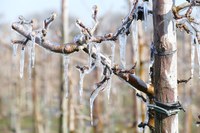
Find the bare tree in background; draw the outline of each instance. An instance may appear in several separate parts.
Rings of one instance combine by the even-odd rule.
[[[59,133],[64,133],[68,132],[68,127],[67,129],[68,121],[68,112],[67,108],[68,103],[68,99],[66,99],[66,94],[68,90],[68,86],[69,85],[65,86],[65,82],[64,75],[65,73],[64,72],[65,62],[65,57],[61,56],[60,59],[61,60],[60,63],[60,95],[60,116]],[[68,40],[68,23],[69,19],[68,12],[68,0],[62,0],[61,3],[61,20],[62,20],[61,23],[62,39],[62,43],[67,42]],[[65,69],[67,69],[66,67]]]

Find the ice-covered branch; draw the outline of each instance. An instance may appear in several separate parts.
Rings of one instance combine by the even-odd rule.
[[[197,37],[198,41],[200,41],[200,34],[199,27],[200,23],[198,22],[196,16],[192,16],[193,9],[200,6],[200,2],[196,1],[191,1],[193,2],[186,2],[178,6],[173,6],[172,10],[174,17],[174,18],[176,21],[177,22],[176,27],[182,30],[184,30],[188,33],[192,35]],[[184,11],[185,10],[187,11]]]

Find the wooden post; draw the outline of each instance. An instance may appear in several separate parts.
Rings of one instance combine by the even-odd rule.
[[[173,20],[172,22],[173,17],[171,9],[173,4],[173,0],[154,0],[153,3],[153,12],[154,34],[154,43],[156,51],[155,54],[155,60],[153,70],[153,82],[155,89],[155,94],[156,100],[157,100],[163,103],[171,103],[177,101],[177,57],[176,48],[177,50],[176,41],[176,33],[174,27]],[[169,117],[167,117],[161,114],[157,113],[156,112],[155,123],[155,127],[156,133],[178,133],[178,115],[173,115]]]

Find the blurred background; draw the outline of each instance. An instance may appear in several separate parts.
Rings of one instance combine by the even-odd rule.
[[[80,100],[79,91],[79,80],[80,82],[79,72],[75,65],[88,65],[88,56],[83,52],[74,53],[70,57],[68,78],[69,80],[69,99],[63,98],[63,59],[62,55],[49,52],[40,47],[36,46],[36,57],[35,66],[30,77],[28,67],[29,58],[28,51],[26,49],[25,58],[24,78],[20,78],[20,57],[21,47],[19,46],[16,56],[13,55],[13,49],[10,41],[21,36],[11,29],[11,23],[18,21],[18,16],[23,15],[27,20],[35,19],[35,29],[42,27],[42,21],[46,18],[53,12],[57,12],[57,17],[48,31],[48,39],[54,42],[62,43],[64,39],[62,32],[63,22],[61,18],[62,14],[62,0],[19,0],[15,1],[11,0],[1,0],[0,11],[0,104],[0,133],[60,133],[64,132],[77,133],[122,133],[143,132],[150,132],[146,127],[144,131],[140,129],[136,125],[145,120],[145,104],[135,96],[137,92],[117,77],[113,75],[110,100],[108,102],[106,91],[100,92],[94,104],[94,127],[90,123],[90,110],[89,99],[95,83],[100,81],[102,68],[98,67],[93,71],[85,76],[83,84],[83,98]],[[67,32],[67,42],[73,41],[73,37],[79,33],[79,29],[75,26],[75,20],[79,19],[85,24],[91,28],[93,22],[91,17],[93,5],[98,5],[99,12],[98,16],[99,22],[99,26],[95,34],[100,35],[106,33],[115,32],[121,21],[128,13],[131,6],[129,0],[68,0],[66,8],[67,10],[69,24]],[[179,112],[179,126],[180,132],[190,133],[194,132],[198,132],[199,128],[195,124],[198,119],[200,104],[200,98],[198,72],[198,63],[196,58],[194,78],[187,83],[178,85],[179,101],[184,105],[186,112]],[[136,70],[136,74],[146,82],[149,82],[149,70],[150,50],[150,45],[152,41],[153,31],[151,15],[148,16],[148,26],[146,30],[143,22],[138,21],[138,44],[139,44]],[[191,63],[190,58],[191,51],[190,42],[190,36],[184,32],[177,31],[178,59],[178,79],[188,79],[190,76]],[[133,50],[133,32],[128,38],[126,50],[126,57],[127,69],[132,67],[135,62]],[[111,46],[109,42],[104,42],[99,49],[108,56],[111,56]],[[118,42],[117,40],[115,50],[115,63],[120,64]],[[177,0],[175,4],[180,4],[184,0]],[[61,107],[65,102],[65,108]]]

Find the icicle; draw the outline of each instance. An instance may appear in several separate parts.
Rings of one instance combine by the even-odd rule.
[[[111,74],[109,81],[108,79],[107,89],[107,93],[108,101],[110,100],[110,95],[112,82],[112,76]]]
[[[147,21],[148,17],[148,4],[145,0],[145,2],[143,2],[143,10],[144,16],[144,20],[145,32],[147,29],[148,19]]]
[[[91,68],[93,59],[92,56],[92,51],[93,53],[92,49],[94,44],[92,43],[90,43],[88,44],[89,48],[89,68],[90,66],[89,70]]]
[[[194,41],[194,37],[192,37],[191,40],[191,78],[193,78],[194,72],[194,65],[195,59],[194,61],[195,57],[195,48]]]
[[[133,20],[132,29],[132,41],[133,51],[134,61],[137,62],[138,58],[138,28],[137,17]]]
[[[29,77],[30,81],[31,79],[32,74],[31,76],[32,73],[32,46],[31,44],[28,48],[29,60],[28,69]]]
[[[94,101],[98,95],[99,93],[103,88],[102,84],[101,86],[97,87],[99,86],[95,86],[96,89],[93,91],[90,97],[90,113],[91,121],[91,125],[95,125],[93,123],[93,107]]]
[[[195,38],[196,47],[198,60],[199,74],[199,79],[200,77],[200,46],[197,38]]]
[[[35,36],[31,37],[32,41],[32,45],[31,56],[31,64],[32,68],[34,68],[35,62],[35,37],[33,37]]]
[[[24,67],[25,53],[25,47],[22,47],[21,51],[20,62],[20,78],[24,77],[23,76],[24,71]]]
[[[120,53],[120,61],[122,68],[124,68],[125,70],[126,64],[126,48],[127,38],[127,34],[126,36],[124,32],[123,34],[120,34],[119,37]]]
[[[13,56],[16,56],[17,52],[17,50],[18,44],[12,44],[13,50]]]
[[[153,41],[150,46],[150,57],[149,70],[149,81],[151,81],[151,80],[152,76],[151,78],[152,73],[151,69],[154,63],[154,57],[155,47]]]
[[[83,71],[80,71],[80,75],[79,86],[79,90],[80,100],[81,102],[83,91],[83,82],[85,75],[86,74],[81,72]]]
[[[154,62],[154,51],[155,53],[154,43],[152,41],[150,48],[150,67],[152,67]]]
[[[68,72],[69,62],[70,60],[68,56],[66,55],[65,54],[63,58],[64,62],[64,82],[65,80],[64,84],[65,82],[64,88],[65,86],[65,97],[68,98],[68,92],[69,94],[68,85]]]
[[[115,65],[114,64],[115,54],[115,42],[111,41],[113,42],[109,42],[111,43],[111,66]]]
[[[96,49],[96,56],[95,63],[96,65],[100,65],[101,64],[100,60],[101,62],[100,57],[100,48],[99,44],[96,44],[94,45]]]

